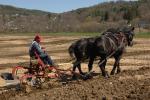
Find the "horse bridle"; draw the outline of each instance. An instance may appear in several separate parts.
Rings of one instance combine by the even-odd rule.
[[[132,31],[128,31],[130,32],[125,32],[126,38],[127,38],[128,46],[132,46],[132,42],[134,34],[133,35]]]

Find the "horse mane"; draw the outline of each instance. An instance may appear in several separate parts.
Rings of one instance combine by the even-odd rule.
[[[108,29],[102,33],[102,35],[109,34],[114,34],[119,33],[119,28],[110,28]]]

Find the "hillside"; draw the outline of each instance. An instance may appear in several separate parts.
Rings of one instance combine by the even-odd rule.
[[[113,2],[104,3],[100,4],[87,8],[83,8],[72,11],[62,14],[62,19],[66,19],[70,18],[68,22],[68,20],[66,21],[69,27],[70,26],[71,28],[68,29],[74,29],[71,31],[76,31],[89,32],[99,32],[109,27],[116,27],[130,23],[133,25],[137,26],[135,27],[140,27],[148,29],[150,29],[150,1],[148,0],[139,0],[141,1],[127,2],[123,1]],[[71,27],[72,25],[73,27]]]
[[[138,0],[140,1],[128,2],[123,1],[113,2],[107,2],[90,7],[85,8],[81,8],[76,10],[71,11],[58,14],[46,12],[35,10],[29,10],[21,8],[16,8],[16,7],[0,5],[0,32],[100,32],[104,30],[109,27],[117,27],[121,25],[126,25],[124,24],[130,23],[135,26],[138,27],[144,28],[148,30],[150,29],[150,10],[149,12],[150,6],[150,1],[148,0]]]
[[[0,32],[42,32],[49,31],[50,28],[48,28],[48,15],[54,15],[54,16],[57,14],[42,11],[36,10],[30,10],[21,8],[17,8],[12,6],[0,5]]]

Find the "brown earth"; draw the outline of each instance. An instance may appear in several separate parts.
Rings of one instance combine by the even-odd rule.
[[[8,100],[6,99],[15,100],[31,100],[35,99],[40,100],[94,100],[148,100],[150,99],[150,55],[150,39],[145,39],[139,38],[134,40],[135,42],[134,47],[128,47],[121,61],[122,72],[113,76],[110,76],[110,78],[106,79],[101,76],[99,76],[100,70],[97,66],[97,61],[95,62],[93,70],[94,70],[96,74],[93,78],[86,81],[80,80],[74,81],[70,81],[69,80],[67,84],[63,84],[57,80],[51,80],[43,85],[40,89],[33,89],[30,93],[26,93],[22,91],[17,92],[13,90],[9,90],[2,93],[0,93],[0,100]],[[28,65],[29,61],[28,51],[28,47],[33,37],[25,36],[5,36],[5,35],[0,37],[0,48],[1,46],[0,53],[0,69],[1,67],[0,73],[5,71],[5,72],[9,71],[10,72],[12,67],[19,64],[23,64]],[[62,68],[68,68],[72,66],[69,55],[68,56],[67,50],[70,44],[77,39],[82,37],[60,36],[45,36],[43,41],[42,46],[46,47],[47,52],[58,65]],[[106,69],[109,73],[111,71],[114,60],[109,58]],[[82,69],[86,72],[87,70],[87,63],[82,63]]]

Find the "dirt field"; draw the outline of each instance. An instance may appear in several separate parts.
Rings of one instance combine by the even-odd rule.
[[[31,93],[18,92],[11,90],[4,93],[0,93],[0,100],[8,100],[6,99],[15,100],[34,100],[32,99],[41,100],[96,100],[150,100],[150,39],[145,39],[139,38],[134,40],[134,47],[128,47],[121,61],[121,66],[122,72],[107,79],[103,78],[100,71],[99,67],[97,65],[97,61],[95,62],[93,70],[96,73],[100,73],[95,75],[92,79],[85,81],[80,80],[76,81],[71,81],[67,84],[63,84],[55,80],[51,80],[46,86],[41,89],[36,89],[30,92]],[[12,67],[16,65],[29,64],[28,48],[33,38],[32,36],[1,36],[0,39],[0,68],[1,68],[0,72],[10,72]],[[42,46],[45,47],[47,52],[58,65],[62,68],[68,68],[72,66],[69,55],[68,56],[67,50],[70,44],[77,39],[82,38],[77,36],[67,36],[69,37],[63,36],[44,36]],[[113,59],[109,59],[106,69],[109,73],[112,68],[114,61]],[[87,71],[87,64],[83,62],[82,67],[85,72]]]

